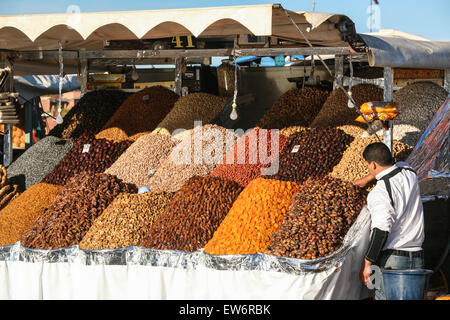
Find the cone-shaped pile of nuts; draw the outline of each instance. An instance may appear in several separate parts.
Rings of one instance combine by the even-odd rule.
[[[29,229],[44,210],[53,203],[56,198],[57,194],[61,191],[62,187],[43,183],[39,183],[32,186],[10,202],[9,204],[0,211],[0,246],[11,245],[19,241],[23,233]]]
[[[399,115],[394,120],[394,128],[393,133],[395,139],[412,146],[415,146],[433,118],[436,113],[445,101],[449,93],[440,86],[431,82],[418,82],[410,84],[394,93],[393,101],[398,105]],[[378,121],[371,127],[376,129],[379,136],[383,135],[381,123]],[[373,129],[368,132],[371,133]]]
[[[172,150],[178,142],[167,135],[155,133],[143,135],[133,143],[105,172],[109,174],[114,175],[121,179],[125,182],[135,184],[137,187],[148,186],[151,178],[159,166],[161,161],[169,156]]]
[[[139,246],[149,247],[159,249],[179,250],[192,252],[204,247],[208,241],[212,238],[213,234],[226,216],[234,202],[243,189],[237,183],[213,177],[191,177],[186,183],[175,195],[166,208],[164,213],[160,215],[149,231]]]
[[[256,126],[271,129],[279,129],[291,126],[309,126],[321,109],[329,94],[328,91],[314,88],[303,88],[299,89],[291,89],[282,95],[266,113]]]
[[[103,128],[101,132],[96,135],[97,139],[104,138],[114,141],[135,140],[142,135],[147,133],[151,133],[156,127],[172,109],[179,96],[172,91],[162,86],[153,86],[155,87],[146,88],[128,97]]]
[[[272,131],[264,129],[254,129],[239,138],[233,149],[229,151],[223,160],[211,174],[213,176],[234,181],[243,187],[247,186],[250,181],[259,177],[264,174],[277,173],[278,167],[275,162],[279,161],[280,153],[288,139],[276,131]]]
[[[252,254],[264,251],[270,243],[273,235],[278,229],[282,222],[285,214],[288,210],[290,202],[293,197],[300,188],[296,183],[258,178],[249,183],[236,200],[228,214],[204,249],[206,253],[220,255],[245,254]]]
[[[206,93],[191,93],[178,99],[173,108],[159,124],[155,132],[159,132],[171,135],[175,129],[190,129],[194,128],[194,121],[200,121],[204,124],[209,124],[223,108],[228,98],[221,97]]]
[[[153,224],[163,212],[167,204],[173,198],[173,193],[161,192],[149,192],[141,194],[135,194],[123,193],[116,197],[113,201],[95,221],[80,243],[80,248],[89,250],[122,248],[130,246],[137,246]]]
[[[72,148],[54,168],[42,181],[43,182],[59,185],[63,185],[73,176],[84,171],[94,173],[99,173],[103,172],[116,161],[121,154],[131,145],[132,141],[123,141],[115,143],[106,139],[96,139],[94,135],[90,132],[86,132],[76,140]]]
[[[48,207],[44,211],[37,219],[31,227],[22,236],[20,241],[23,246],[31,248],[49,250],[67,247],[78,244],[81,241],[96,219],[120,193],[135,193],[137,190],[134,186],[125,184],[120,180],[117,177],[102,173],[93,174],[84,172],[73,177],[63,188],[53,203]]]
[[[63,123],[57,125],[50,131],[49,135],[65,139],[74,140],[78,138],[87,130],[89,130],[95,133],[99,132],[111,117],[130,94],[128,93],[117,90],[99,90],[85,93],[75,106],[70,109],[63,119]]]
[[[285,216],[280,229],[276,232],[266,253],[280,256],[303,259],[315,259],[326,256],[339,249],[348,230],[356,219],[364,205],[367,194],[363,189],[337,179],[325,178],[318,180],[309,180],[303,184],[301,189],[292,200],[289,211]]]
[[[310,127],[317,127],[322,128],[332,126],[338,126],[351,124],[361,126],[366,129],[367,125],[354,121],[360,115],[355,109],[360,107],[363,103],[371,101],[383,101],[383,89],[371,84],[360,84],[352,87],[352,96],[356,103],[355,108],[348,108],[348,96],[339,88],[335,89],[328,98],[320,111],[312,122]]]
[[[7,171],[5,167],[1,165],[0,166],[0,209],[4,208],[14,197],[18,196],[18,186],[16,185],[11,185],[7,177]]]
[[[11,183],[18,185],[20,190],[24,190],[37,183],[40,183],[55,167],[64,157],[72,147],[73,143],[69,141],[51,136],[46,136],[28,149],[8,167],[8,177]]]
[[[330,127],[322,129],[314,128],[304,130],[290,136],[284,148],[281,153],[278,173],[271,176],[265,176],[268,178],[299,183],[303,182],[310,178],[320,178],[324,177],[332,171],[334,166],[338,164],[342,157],[343,153],[349,145],[353,138],[342,131],[342,130]]]
[[[169,156],[163,160],[150,180],[148,186],[151,191],[165,191],[176,192],[185,184],[188,179],[194,176],[205,176],[209,174],[222,162],[224,155],[232,148],[233,148],[237,138],[235,133],[224,128],[214,125],[199,126],[189,131],[182,141],[175,146]]]
[[[379,141],[376,137],[364,138],[359,137],[354,139],[349,147],[344,152],[342,158],[330,174],[331,177],[337,178],[348,182],[352,182],[369,174],[368,170],[362,155],[363,151],[367,145],[368,145]],[[404,161],[412,150],[412,147],[404,144],[398,141],[394,140],[393,145],[394,150],[393,154],[396,161]]]

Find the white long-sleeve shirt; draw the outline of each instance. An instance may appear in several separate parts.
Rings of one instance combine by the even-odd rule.
[[[384,181],[380,179],[391,172],[398,167],[410,167],[406,162],[399,162],[391,167],[383,171],[376,176],[377,183],[373,190],[369,193],[367,200],[367,206],[371,215],[371,229],[377,228],[390,233],[382,250],[391,249],[409,251],[417,251],[422,249],[422,244],[424,240],[424,222],[423,209],[417,177],[415,173],[408,170],[404,170],[389,179],[391,186],[393,202],[395,208],[392,207],[389,195]]]

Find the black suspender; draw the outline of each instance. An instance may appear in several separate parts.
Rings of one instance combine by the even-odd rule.
[[[388,174],[382,177],[381,180],[383,180],[385,183],[386,188],[389,196],[392,207],[394,208],[394,204],[392,194],[391,185],[389,179],[391,178],[402,171],[403,170],[408,170],[413,172],[416,174],[415,170],[411,169],[413,168],[405,167],[398,167]]]

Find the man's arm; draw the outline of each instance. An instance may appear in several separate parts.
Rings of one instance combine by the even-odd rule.
[[[362,188],[364,188],[366,185],[375,180],[375,176],[368,174],[368,175],[360,179],[355,180],[353,183],[353,184]]]

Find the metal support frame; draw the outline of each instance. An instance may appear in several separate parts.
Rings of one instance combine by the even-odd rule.
[[[390,67],[385,67],[384,70],[384,101],[387,102],[392,102],[393,100],[393,69]],[[391,151],[392,154],[393,150],[393,121],[391,121],[393,120],[387,121],[387,130],[385,127],[383,133],[383,137],[384,143],[388,146]]]
[[[333,85],[333,89],[336,89],[343,85],[344,65],[344,56],[342,55],[336,55],[335,58],[335,80]]]

